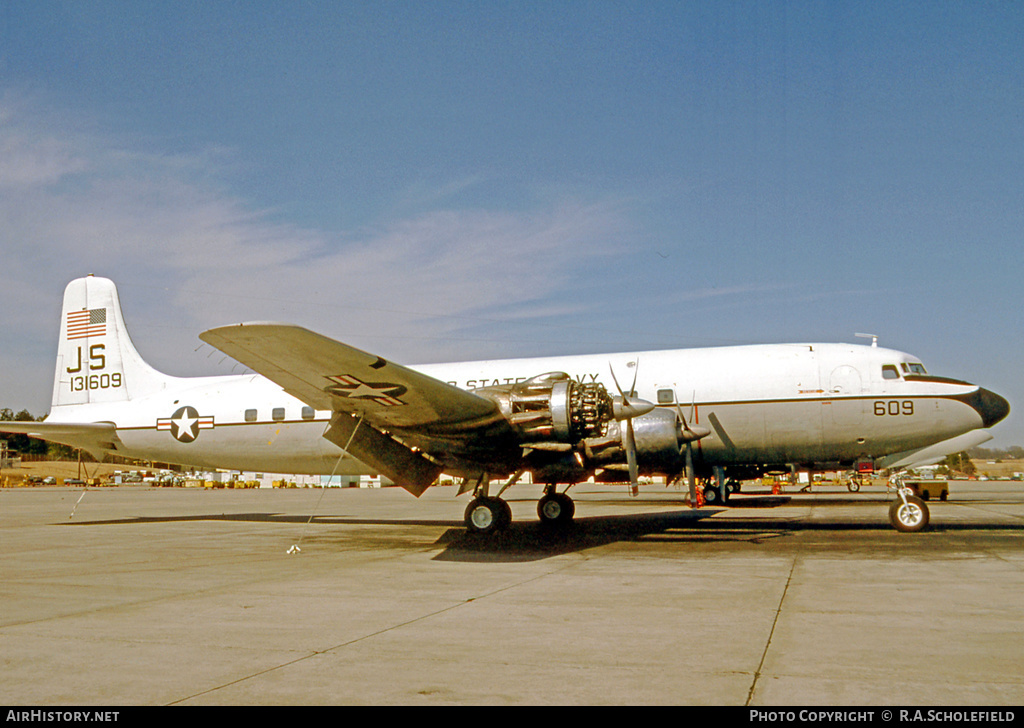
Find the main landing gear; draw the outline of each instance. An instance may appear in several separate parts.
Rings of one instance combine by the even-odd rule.
[[[465,512],[465,521],[468,530],[472,533],[488,535],[504,530],[511,523],[512,515],[509,505],[502,498],[486,496],[477,496],[470,502]]]
[[[537,512],[542,524],[546,526],[562,527],[572,522],[575,511],[574,501],[565,493],[559,493],[554,490],[554,486],[549,486],[545,491],[544,496],[538,501]]]
[[[512,514],[508,503],[499,497],[486,495],[485,485],[479,484],[465,512],[465,523],[470,534],[491,535],[505,530],[512,522]],[[561,528],[571,523],[575,513],[574,501],[565,493],[556,492],[554,485],[548,485],[537,506],[538,516],[543,526],[554,528]]]

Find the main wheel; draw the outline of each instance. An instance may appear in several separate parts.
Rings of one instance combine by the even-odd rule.
[[[722,501],[720,492],[717,485],[708,485],[704,487],[703,493],[705,504],[711,505],[720,503]]]
[[[554,526],[563,526],[571,522],[574,516],[575,506],[571,498],[564,493],[551,493],[543,496],[538,503],[537,511],[542,524]]]
[[[474,499],[467,507],[465,514],[465,522],[468,530],[472,533],[487,535],[495,533],[505,529],[511,523],[511,510],[506,502],[498,498],[484,496]]]
[[[919,498],[915,496],[907,496],[905,504],[902,499],[898,499],[890,506],[889,513],[890,522],[896,530],[903,532],[919,532],[928,526],[930,514],[927,505]]]

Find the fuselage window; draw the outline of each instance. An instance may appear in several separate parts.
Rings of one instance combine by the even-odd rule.
[[[895,365],[883,365],[882,370],[883,379],[892,380],[899,379],[900,377],[899,371]]]
[[[659,404],[672,404],[675,400],[675,394],[673,389],[659,389],[657,392],[657,399]]]
[[[307,420],[312,420],[315,416],[315,412],[313,408],[308,406],[303,406],[301,411],[301,415],[302,419]]]
[[[255,422],[257,419],[257,409],[247,409],[244,414],[244,418],[246,422]]]
[[[275,421],[283,421],[285,418],[285,408],[281,407],[277,408],[272,408],[272,419]]]

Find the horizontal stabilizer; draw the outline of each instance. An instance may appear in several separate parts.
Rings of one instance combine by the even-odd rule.
[[[86,451],[97,460],[102,460],[105,454],[116,452],[121,444],[117,434],[115,425],[111,423],[65,423],[0,421],[0,432],[23,434],[31,437],[61,444]]]

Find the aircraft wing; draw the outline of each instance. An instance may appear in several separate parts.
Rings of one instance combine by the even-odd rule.
[[[39,439],[55,442],[75,448],[84,450],[98,460],[102,460],[105,453],[117,452],[120,443],[114,423],[57,423],[22,421],[1,421],[0,432],[23,434]]]
[[[496,402],[295,325],[271,323],[247,323],[217,328],[201,333],[200,338],[270,380],[315,409],[332,410],[335,414],[325,437],[418,496],[429,486],[444,467],[489,456],[482,437],[506,434],[511,430]]]
[[[993,439],[993,435],[985,430],[977,429],[938,443],[911,451],[897,453],[881,458],[876,462],[876,466],[883,469],[891,469],[904,468],[910,469],[938,463],[942,461],[948,455],[966,451],[987,441]]]
[[[250,323],[211,329],[201,334],[200,338],[282,387],[287,392],[317,409],[339,411],[363,417],[377,426],[384,427],[442,430],[451,426],[493,421],[501,414],[493,401],[298,326],[269,323]]]

